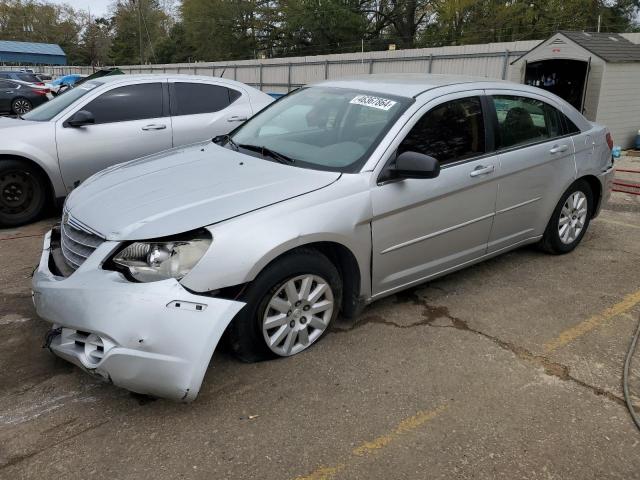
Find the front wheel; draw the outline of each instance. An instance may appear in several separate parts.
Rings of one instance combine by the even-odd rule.
[[[47,196],[47,184],[41,173],[33,167],[22,160],[0,160],[0,228],[7,227],[16,227],[33,221],[39,217],[45,208]]]
[[[564,193],[557,205],[550,219],[540,244],[541,248],[548,253],[557,254],[569,253],[580,243],[589,225],[593,212],[593,191],[587,182],[583,180],[578,180]]]
[[[301,352],[319,340],[326,332],[338,313],[342,297],[342,283],[338,271],[328,258],[319,252],[311,249],[298,249],[273,262],[249,285],[243,298],[247,304],[234,320],[229,329],[229,339],[232,350],[240,359],[249,362],[264,360],[270,358],[291,356]]]

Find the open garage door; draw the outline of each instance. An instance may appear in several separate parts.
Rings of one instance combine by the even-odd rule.
[[[565,59],[554,59],[532,62],[526,64],[525,83],[551,92],[561,97],[581,112],[583,112],[585,95],[590,67],[590,61],[573,60]]]

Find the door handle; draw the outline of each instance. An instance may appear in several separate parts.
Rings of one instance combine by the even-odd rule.
[[[236,115],[234,116],[228,117],[227,120],[229,122],[243,122],[247,120],[247,117],[245,116]]]
[[[144,131],[155,130],[161,130],[166,129],[166,125],[164,124],[152,124],[142,127],[143,132]]]
[[[481,166],[477,166],[474,170],[470,172],[470,177],[476,177],[493,173],[495,169],[496,168],[492,165],[486,166],[479,165]]]
[[[555,145],[548,151],[552,154],[561,153],[566,151],[567,149],[568,151],[568,147],[565,143],[565,145]]]

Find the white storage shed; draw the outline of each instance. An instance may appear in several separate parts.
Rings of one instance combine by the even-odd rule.
[[[636,37],[610,33],[597,33],[560,31],[513,62],[510,71],[512,81],[533,85],[550,91],[562,97],[582,112],[588,119],[608,126],[613,136],[615,144],[627,148],[633,145],[640,126],[640,44],[633,43]]]

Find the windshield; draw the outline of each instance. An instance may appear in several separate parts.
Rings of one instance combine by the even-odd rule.
[[[278,156],[298,166],[327,170],[346,172],[358,171],[382,138],[413,99],[340,88],[312,87],[298,90],[272,104],[233,132],[231,136],[233,142],[247,153],[271,159]]]
[[[33,121],[49,121],[76,101],[103,83],[97,82],[88,82],[80,86],[69,90],[59,95],[50,101],[43,104],[27,113],[22,116],[23,119]]]

